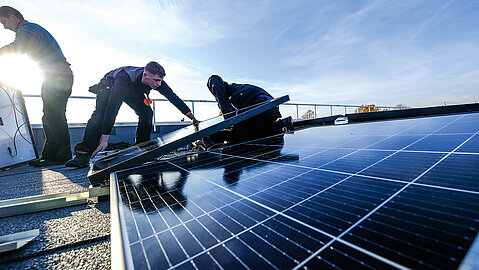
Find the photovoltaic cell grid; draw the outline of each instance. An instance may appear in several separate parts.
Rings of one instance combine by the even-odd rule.
[[[449,269],[459,267],[477,235],[479,227],[479,153],[478,149],[479,113],[453,115],[313,128],[245,144],[181,157],[116,173],[118,187],[120,216],[127,266],[142,269],[176,268],[180,269],[239,268],[269,269],[288,268],[377,268]]]

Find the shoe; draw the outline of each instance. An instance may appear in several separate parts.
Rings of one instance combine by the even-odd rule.
[[[43,156],[40,157],[40,158],[32,160],[28,162],[28,165],[33,166],[37,166],[35,165],[45,162],[43,161],[47,159]]]
[[[36,160],[29,162],[29,165],[37,167],[41,167],[55,165],[61,165],[65,163],[65,161],[57,161],[42,159],[38,159],[40,160]]]
[[[88,154],[76,154],[75,158],[68,160],[65,164],[66,167],[72,167],[81,168],[89,166],[89,164],[90,158]]]
[[[35,164],[38,164],[41,159],[35,159],[30,161],[29,160],[28,165],[33,166],[35,166]]]
[[[293,121],[291,116],[288,117],[280,120],[280,125],[281,125],[284,132],[287,132],[294,131],[294,126]]]

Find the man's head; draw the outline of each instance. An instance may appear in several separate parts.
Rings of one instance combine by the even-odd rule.
[[[157,62],[151,61],[145,67],[144,71],[142,75],[142,83],[149,86],[153,89],[160,87],[163,79],[166,74],[164,68],[159,64]]]
[[[17,31],[19,23],[24,20],[24,19],[21,13],[17,10],[9,6],[1,6],[0,9],[0,22],[3,24],[4,28],[15,32]]]
[[[207,84],[207,86],[211,93],[214,95],[214,93],[213,89],[215,85],[220,85],[218,84],[224,85],[224,86],[228,92],[228,90],[229,86],[227,82],[223,81],[223,79],[218,75],[213,75],[209,77]]]

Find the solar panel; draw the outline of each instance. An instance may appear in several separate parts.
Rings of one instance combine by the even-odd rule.
[[[15,166],[22,163],[29,161],[37,157],[36,149],[34,146],[35,142],[33,142],[34,137],[32,131],[23,96],[22,91],[5,86],[0,80],[0,130],[2,131],[0,134],[0,158],[0,170]]]
[[[97,186],[102,184],[109,179],[109,174],[115,171],[139,165],[159,157],[204,137],[210,135],[254,116],[279,105],[289,100],[289,96],[287,95],[265,102],[261,105],[240,113],[227,119],[219,117],[200,122],[197,127],[191,125],[166,134],[152,140],[136,145],[94,161],[89,172],[88,177],[93,186]]]
[[[477,141],[479,130],[479,113],[464,114],[309,128],[280,136],[276,136],[229,147],[161,161],[112,174],[112,204],[118,205],[118,211],[112,211],[112,219],[117,220],[121,236],[112,238],[112,246],[118,241],[124,253],[112,253],[112,260],[124,260],[126,268],[147,269],[176,268],[180,269],[241,268],[267,269],[290,268],[376,268],[419,269],[458,268],[477,237],[479,226],[479,192],[477,183],[479,176]]]

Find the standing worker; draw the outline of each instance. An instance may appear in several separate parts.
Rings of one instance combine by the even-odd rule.
[[[250,108],[257,106],[266,101],[273,99],[272,95],[260,87],[248,84],[226,83],[219,75],[211,75],[206,85],[215,98],[222,113],[225,119],[234,116],[234,112],[241,109]],[[269,136],[287,131],[292,131],[294,128],[291,117],[280,119],[281,115],[277,106],[260,114],[237,124],[233,126],[231,142],[235,143]]]
[[[42,27],[37,24],[31,23],[25,20],[22,14],[17,10],[8,6],[0,6],[0,21],[6,29],[10,30],[16,33],[15,41],[10,44],[0,48],[0,55],[13,54],[27,54],[31,59],[37,63],[42,73],[44,79],[41,90],[41,96],[43,104],[43,114],[42,121],[44,133],[46,138],[40,159],[32,161],[28,164],[38,167],[52,165],[63,164],[72,157],[70,142],[70,137],[65,113],[68,99],[71,95],[73,80],[73,74],[70,68],[70,64],[66,60],[59,45],[52,35]]]
[[[108,140],[117,115],[123,101],[133,109],[139,118],[136,134],[135,144],[150,140],[153,112],[149,106],[151,101],[148,96],[151,89],[156,90],[163,95],[179,110],[189,118],[195,125],[199,122],[194,116],[188,106],[177,96],[163,79],[165,75],[165,70],[158,62],[151,61],[144,67],[135,67],[131,66],[121,67],[111,71],[106,74],[97,85],[92,86],[89,91],[96,94],[96,108],[86,126],[82,142],[76,145],[75,150],[76,157],[64,164],[69,167],[85,167],[89,165],[90,158],[94,157],[97,153],[106,149],[108,145]]]

